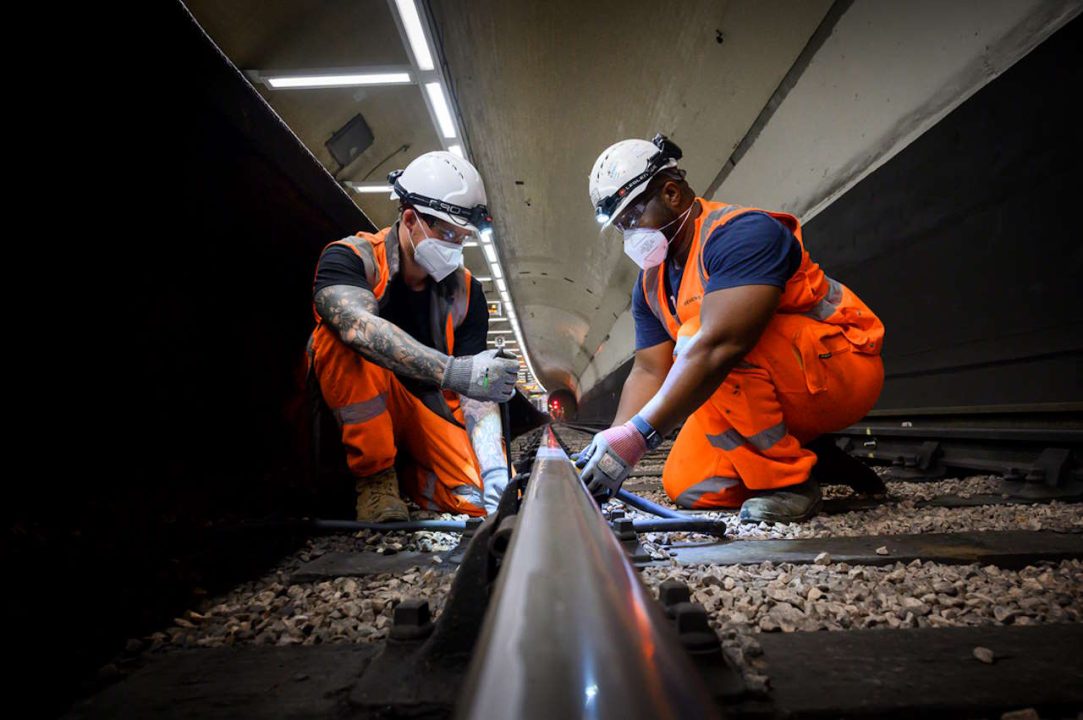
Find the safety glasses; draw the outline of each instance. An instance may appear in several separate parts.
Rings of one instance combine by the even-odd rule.
[[[637,227],[644,211],[647,205],[653,197],[653,192],[648,196],[640,199],[635,203],[626,208],[617,218],[612,224],[617,229],[622,232],[626,232]]]
[[[421,214],[436,239],[455,244],[462,244],[475,236],[474,232],[467,228],[450,228],[444,221]]]

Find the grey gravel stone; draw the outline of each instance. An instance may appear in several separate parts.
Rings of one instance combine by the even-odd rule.
[[[995,661],[995,653],[989,648],[978,646],[973,649],[973,656],[982,663],[989,664],[993,664]]]
[[[1056,622],[1077,622],[1083,619],[1083,561],[1069,560],[1054,564],[1027,567],[1017,571],[973,564],[962,566],[917,561],[880,567],[853,566],[843,563],[820,565],[763,564],[747,566],[665,566],[644,568],[642,578],[653,591],[663,580],[674,579],[688,584],[696,601],[707,609],[712,626],[720,633],[724,647],[741,650],[730,654],[748,682],[752,674],[765,681],[771,670],[751,664],[759,647],[751,644],[759,632],[832,631],[867,628],[943,627]]]
[[[835,562],[824,552],[814,565],[764,563],[753,566],[678,566],[668,560],[671,543],[705,539],[700,535],[671,532],[640,536],[649,553],[668,564],[643,570],[642,579],[653,590],[665,579],[673,578],[689,584],[695,601],[704,606],[728,656],[739,668],[753,693],[767,693],[770,671],[756,637],[761,632],[834,631],[855,628],[935,627],[1083,621],[1083,561],[1067,561],[1011,571],[989,566],[950,566],[918,561],[871,568]],[[411,551],[437,553],[452,549],[460,540],[458,533],[376,533],[317,537],[259,580],[241,585],[226,595],[206,600],[171,626],[138,640],[145,652],[155,653],[184,648],[223,645],[310,645],[322,643],[378,643],[387,637],[396,604],[408,597],[426,598],[435,616],[442,610],[453,575],[436,567],[442,560],[437,554],[402,572],[290,585],[289,576],[307,560],[331,552]],[[704,513],[724,520],[733,538],[816,537],[1019,528],[1036,523],[1044,529],[1083,529],[1078,506],[1055,503],[1039,506],[993,506],[966,508],[916,508],[914,501],[950,492],[989,493],[993,482],[981,477],[937,483],[893,483],[889,486],[898,503],[867,511],[817,517],[804,524],[739,526],[735,513]],[[672,505],[653,479],[636,478],[653,482],[656,490],[640,493],[661,504]],[[418,519],[464,519],[460,516],[415,511],[411,515]],[[641,467],[661,470],[664,453],[654,452]],[[644,515],[612,500],[606,507],[623,509],[630,518]],[[828,486],[828,496],[840,489]]]
[[[1076,505],[1061,502],[1033,505],[990,505],[959,508],[917,507],[916,502],[942,495],[972,496],[999,493],[996,479],[989,476],[977,476],[969,478],[916,483],[894,482],[889,484],[890,498],[898,502],[836,515],[819,515],[804,523],[744,524],[739,522],[735,511],[697,511],[697,516],[721,519],[725,522],[728,536],[737,539],[836,537],[1025,529],[1064,531],[1083,531],[1083,515]],[[651,489],[635,492],[668,508],[675,505],[662,489],[659,478],[641,478]],[[850,489],[827,485],[823,490],[826,497],[843,497],[850,494]],[[668,533],[668,541],[676,542],[705,536],[685,533]],[[613,501],[611,507],[620,507],[636,518],[642,515]]]

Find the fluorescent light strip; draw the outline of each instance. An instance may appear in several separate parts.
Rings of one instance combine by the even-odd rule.
[[[523,339],[521,331],[517,324],[518,323],[513,323],[513,329],[518,346],[523,349],[523,357],[531,378],[535,382],[540,386],[542,386],[533,368],[529,355],[526,351],[526,344]]]
[[[404,25],[408,40],[419,68],[423,70],[433,70],[434,66],[433,60],[414,0],[396,0],[399,15]]]
[[[394,0],[416,63],[420,70],[429,71],[434,69],[433,57],[415,0]],[[515,313],[492,242],[491,232],[487,234],[480,234],[480,241],[490,266],[492,278],[476,276],[480,283],[495,280],[508,318],[493,318],[512,323],[512,330],[490,331],[494,334],[514,334],[516,344],[525,347]],[[457,139],[457,130],[447,95],[441,82],[428,82],[423,85],[444,140]],[[315,87],[339,84],[380,84],[374,78],[379,78],[388,83],[407,83],[411,81],[409,73],[389,74],[382,75],[309,78],[323,84],[307,86]],[[530,379],[544,390],[534,371],[527,354],[523,351],[520,359],[525,361]],[[461,143],[447,145],[448,151],[465,159],[465,154]],[[363,189],[355,187],[356,192],[384,192],[390,189],[373,187]],[[294,87],[301,87],[303,78],[295,78],[285,81],[297,83]],[[271,87],[286,87],[286,84],[275,84],[277,79],[271,79]],[[354,79],[353,83],[342,83],[342,79]],[[477,243],[469,242],[463,246],[474,247]]]
[[[414,0],[395,0],[399,15],[403,23],[417,65],[422,70],[432,70],[434,66],[431,53],[416,5]],[[495,281],[508,318],[498,318],[512,324],[512,330],[490,331],[494,334],[514,334],[516,344],[525,347],[515,313],[492,242],[491,233],[481,234],[479,238],[490,267],[492,278],[479,277],[479,281]],[[428,82],[423,85],[444,140],[455,139],[458,134],[447,95],[441,82]],[[544,390],[534,371],[527,354],[523,352],[520,360],[525,362],[529,377]],[[448,151],[466,159],[460,143],[447,145]],[[474,242],[465,245],[473,248]]]
[[[445,139],[452,139],[456,137],[456,129],[442,84],[438,82],[425,83],[425,89],[428,95],[442,133]]]
[[[369,85],[407,84],[411,82],[410,73],[400,73],[379,73],[284,77],[272,77],[266,78],[266,82],[273,88],[278,89],[286,88],[301,89],[306,88],[343,87]]]
[[[351,189],[358,193],[390,193],[392,189],[391,185],[381,184],[360,184],[351,182],[347,183]]]
[[[475,247],[479,246],[479,242],[470,241],[466,241],[463,243],[463,247]]]
[[[494,335],[511,334],[514,332],[511,330],[489,330],[487,334]]]
[[[474,275],[473,277],[476,279],[480,282],[488,282],[492,280],[492,278],[487,276],[482,276]]]

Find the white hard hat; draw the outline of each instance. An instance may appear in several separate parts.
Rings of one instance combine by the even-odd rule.
[[[392,172],[388,176],[388,181],[393,185],[392,199],[398,199],[418,212],[484,233],[490,230],[492,221],[486,206],[487,200],[482,180],[478,172],[470,162],[448,151],[434,151],[423,154],[408,164],[405,169]]]
[[[637,139],[622,140],[612,145],[599,155],[589,176],[589,194],[597,221],[605,227],[624,210],[632,200],[642,193],[653,176],[661,170],[675,166],[682,155],[680,148],[659,133],[652,141]]]

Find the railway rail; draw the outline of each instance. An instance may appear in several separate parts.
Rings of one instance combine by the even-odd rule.
[[[658,477],[669,443],[644,458],[645,471],[625,484],[648,501],[629,496],[598,505],[578,480],[567,451],[583,446],[595,427],[564,424],[539,429],[518,441],[516,476],[497,513],[481,523],[439,526],[463,540],[445,551],[359,552],[405,533],[334,535],[342,547],[298,566],[285,584],[291,588],[416,575],[419,566],[443,579],[445,596],[412,597],[405,582],[382,643],[335,642],[296,646],[205,647],[165,653],[72,710],[72,717],[111,717],[121,708],[143,715],[205,716],[208,710],[276,717],[564,717],[824,717],[988,717],[1029,708],[1042,717],[1073,717],[1083,706],[1083,561],[1083,528],[1072,496],[1026,501],[993,493],[958,499],[969,504],[922,506],[950,515],[991,507],[1021,514],[1053,509],[1070,520],[1059,528],[836,535],[777,537],[771,528],[753,528],[759,535],[742,536],[726,512],[679,512],[667,507],[665,519],[649,513],[664,501]],[[841,513],[858,518],[918,507],[913,500],[895,498],[856,502]],[[942,480],[889,477],[888,487],[924,487]]]

